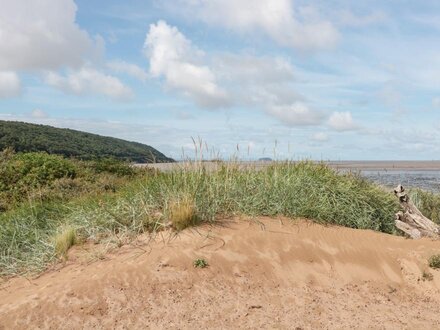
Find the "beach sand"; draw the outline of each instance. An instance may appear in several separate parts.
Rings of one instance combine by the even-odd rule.
[[[417,241],[371,231],[320,225],[301,220],[259,218],[251,221],[242,219],[224,220],[217,226],[206,225],[184,231],[177,235],[166,231],[152,240],[144,235],[137,241],[94,259],[86,258],[102,247],[98,245],[85,245],[71,249],[66,266],[50,270],[37,278],[13,278],[0,285],[0,329],[24,329],[33,328],[56,329],[138,329],[155,328],[178,329],[222,328],[267,329],[358,329],[440,329],[440,271],[431,269],[426,265],[429,255],[440,252],[440,242],[424,239]],[[206,269],[193,268],[193,260],[203,258],[210,264]]]

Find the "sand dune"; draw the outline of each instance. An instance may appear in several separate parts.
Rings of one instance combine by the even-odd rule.
[[[166,232],[148,243],[146,235],[136,244],[127,245],[91,264],[84,261],[84,247],[76,247],[71,253],[69,262],[62,269],[49,271],[36,279],[12,279],[0,286],[0,329],[51,328],[77,329],[82,328],[110,329],[155,328],[231,328],[314,329],[383,328],[440,329],[440,272],[428,268],[426,259],[433,253],[440,253],[440,242],[425,239],[416,241],[369,231],[335,227],[326,227],[303,221],[294,222],[284,219],[264,219],[257,221],[235,220],[221,222],[222,226],[205,226],[183,232],[176,237]],[[209,267],[197,270],[192,264],[195,258],[205,258],[209,263]],[[422,277],[423,270],[432,273],[433,279],[428,281]]]

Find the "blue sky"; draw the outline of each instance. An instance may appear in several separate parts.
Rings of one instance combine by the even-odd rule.
[[[0,119],[25,121],[77,129],[146,143],[177,159],[193,155],[192,137],[203,139],[211,149],[206,155],[214,154],[224,158],[236,155],[243,159],[261,157],[331,159],[440,159],[440,1],[386,1],[205,0],[145,1],[35,0],[0,0]]]

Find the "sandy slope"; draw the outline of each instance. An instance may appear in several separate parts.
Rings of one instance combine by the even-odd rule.
[[[261,219],[261,225],[245,221],[225,222],[223,227],[204,227],[185,231],[173,239],[168,235],[140,247],[126,246],[102,260],[87,265],[80,261],[81,248],[76,248],[67,266],[57,271],[51,271],[36,279],[12,279],[0,287],[0,329],[21,328],[50,328],[54,329],[103,328],[131,329],[136,328],[257,328],[286,329],[333,328],[383,328],[440,329],[440,271],[428,270],[426,258],[435,252],[440,253],[440,243],[428,240],[413,241],[374,232],[333,227],[325,227],[303,221],[292,224],[285,220]],[[195,269],[192,265],[193,259],[203,257],[211,264],[206,269]],[[435,275],[433,281],[425,281],[421,278],[423,269]]]

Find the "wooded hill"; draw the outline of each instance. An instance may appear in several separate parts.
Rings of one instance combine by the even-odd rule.
[[[112,158],[139,163],[164,162],[171,162],[174,161],[152,147],[147,145],[135,142],[131,142],[111,137],[106,137],[85,132],[62,128],[57,128],[50,126],[11,121],[0,121],[0,150],[10,147],[17,152],[29,152],[44,151],[50,154],[55,154],[87,160],[105,158]]]

